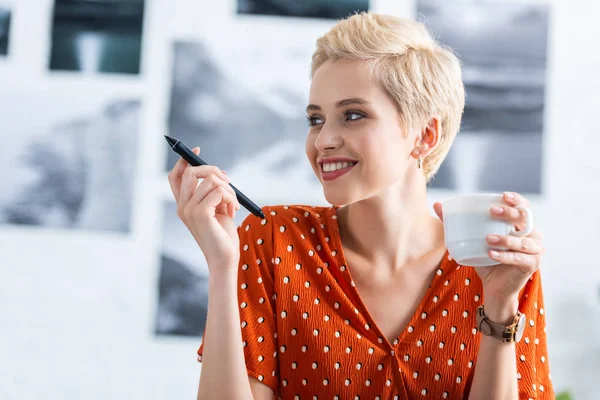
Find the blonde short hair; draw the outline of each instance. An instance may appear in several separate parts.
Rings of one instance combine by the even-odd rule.
[[[328,60],[359,60],[367,62],[375,80],[397,105],[401,123],[404,128],[412,129],[425,127],[433,115],[438,115],[441,120],[441,132],[438,145],[423,161],[423,169],[428,183],[435,174],[446,156],[455,137],[459,130],[465,103],[465,91],[461,75],[461,63],[455,54],[448,48],[438,43],[422,23],[393,16],[362,12],[340,21],[327,33],[317,40],[317,47],[312,57],[311,78],[319,67]]]

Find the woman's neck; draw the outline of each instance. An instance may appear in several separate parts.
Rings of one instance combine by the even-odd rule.
[[[394,187],[387,192],[343,207],[337,210],[339,228],[342,241],[345,248],[371,265],[397,272],[405,266],[419,261],[433,253],[443,255],[444,247],[443,223],[429,212],[425,187],[420,190],[402,190],[400,195],[398,188]]]

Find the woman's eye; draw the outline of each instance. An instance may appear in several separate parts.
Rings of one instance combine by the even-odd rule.
[[[313,126],[324,123],[323,122],[322,119],[318,117],[307,117],[308,122],[309,126]]]
[[[346,120],[349,121],[355,121],[360,119],[364,117],[364,115],[358,113],[352,112],[348,112],[346,115]]]

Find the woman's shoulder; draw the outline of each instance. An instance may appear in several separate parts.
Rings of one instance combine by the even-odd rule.
[[[288,205],[279,204],[260,207],[266,217],[263,219],[250,213],[238,228],[241,237],[249,242],[258,242],[262,244],[268,243],[272,246],[282,246],[296,248],[310,246],[321,248],[325,248],[328,241],[337,234],[335,221],[336,217],[336,209],[332,206],[322,206],[298,204]]]
[[[309,229],[316,224],[323,224],[337,218],[335,214],[335,208],[331,206],[296,204],[279,204],[277,205],[268,205],[261,207],[265,217],[265,221],[261,221],[263,226],[273,222],[275,229],[284,229],[281,224],[293,224],[304,229]],[[261,220],[260,218],[250,214],[244,222],[249,222],[253,220]]]
[[[321,218],[326,212],[334,209],[334,207],[332,206],[300,204],[277,204],[275,205],[267,205],[262,207],[263,212],[267,215],[275,216],[276,215],[290,216],[297,215],[301,215],[308,219],[311,215],[316,218]]]

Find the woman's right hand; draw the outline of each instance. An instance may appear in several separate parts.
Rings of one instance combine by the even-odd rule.
[[[225,173],[215,166],[190,166],[182,157],[175,165],[168,175],[169,183],[177,204],[177,214],[192,234],[202,251],[207,261],[210,273],[214,272],[215,268],[220,270],[224,268],[237,268],[239,260],[239,239],[234,219],[236,210],[240,210],[240,205]],[[192,151],[196,154],[200,154],[200,150],[197,146]],[[203,179],[202,183],[198,184],[199,179]]]

